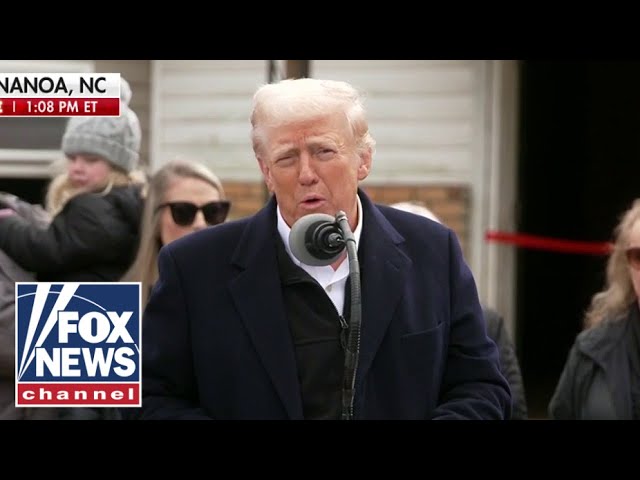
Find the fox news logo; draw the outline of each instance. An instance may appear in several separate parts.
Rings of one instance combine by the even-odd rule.
[[[140,283],[67,283],[17,282],[16,287],[16,407],[141,407],[141,290]]]

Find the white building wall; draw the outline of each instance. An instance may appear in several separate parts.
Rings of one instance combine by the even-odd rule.
[[[249,120],[252,95],[258,86],[267,82],[267,60],[173,60],[155,60],[152,69],[152,101],[154,110],[152,124],[152,165],[159,165],[176,156],[184,156],[201,161],[209,166],[224,180],[260,180],[260,173],[251,150]]]

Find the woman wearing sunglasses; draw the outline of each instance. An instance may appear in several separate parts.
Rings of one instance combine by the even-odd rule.
[[[585,330],[578,335],[572,347],[558,384],[549,406],[549,414],[552,419],[640,419],[640,312],[639,308],[640,290],[640,198],[624,214],[615,231],[615,241],[607,265],[607,275],[605,288],[594,296],[585,317]]]
[[[157,257],[161,247],[192,232],[225,222],[230,209],[230,203],[226,198],[222,184],[216,175],[203,164],[185,160],[175,160],[167,163],[156,172],[149,181],[142,221],[140,246],[135,260],[130,270],[124,277],[123,281],[140,281],[142,285],[142,305],[146,304],[151,288],[158,278]]]

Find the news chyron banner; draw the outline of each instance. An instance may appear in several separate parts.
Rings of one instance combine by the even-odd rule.
[[[85,283],[71,282],[57,283],[35,282],[16,282],[16,326],[15,331],[16,407],[141,407],[141,284],[137,282]]]
[[[85,116],[116,117],[120,115],[120,73],[0,73],[0,118],[4,116],[23,117],[62,117]]]

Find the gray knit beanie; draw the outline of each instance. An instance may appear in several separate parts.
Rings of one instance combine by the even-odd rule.
[[[130,87],[127,81],[121,77],[121,101],[119,117],[73,117],[68,121],[66,129],[62,139],[62,151],[68,156],[79,154],[89,154],[101,157],[123,170],[129,172],[136,168],[139,160],[139,154],[141,143],[141,129],[137,115],[128,106],[132,95]]]

